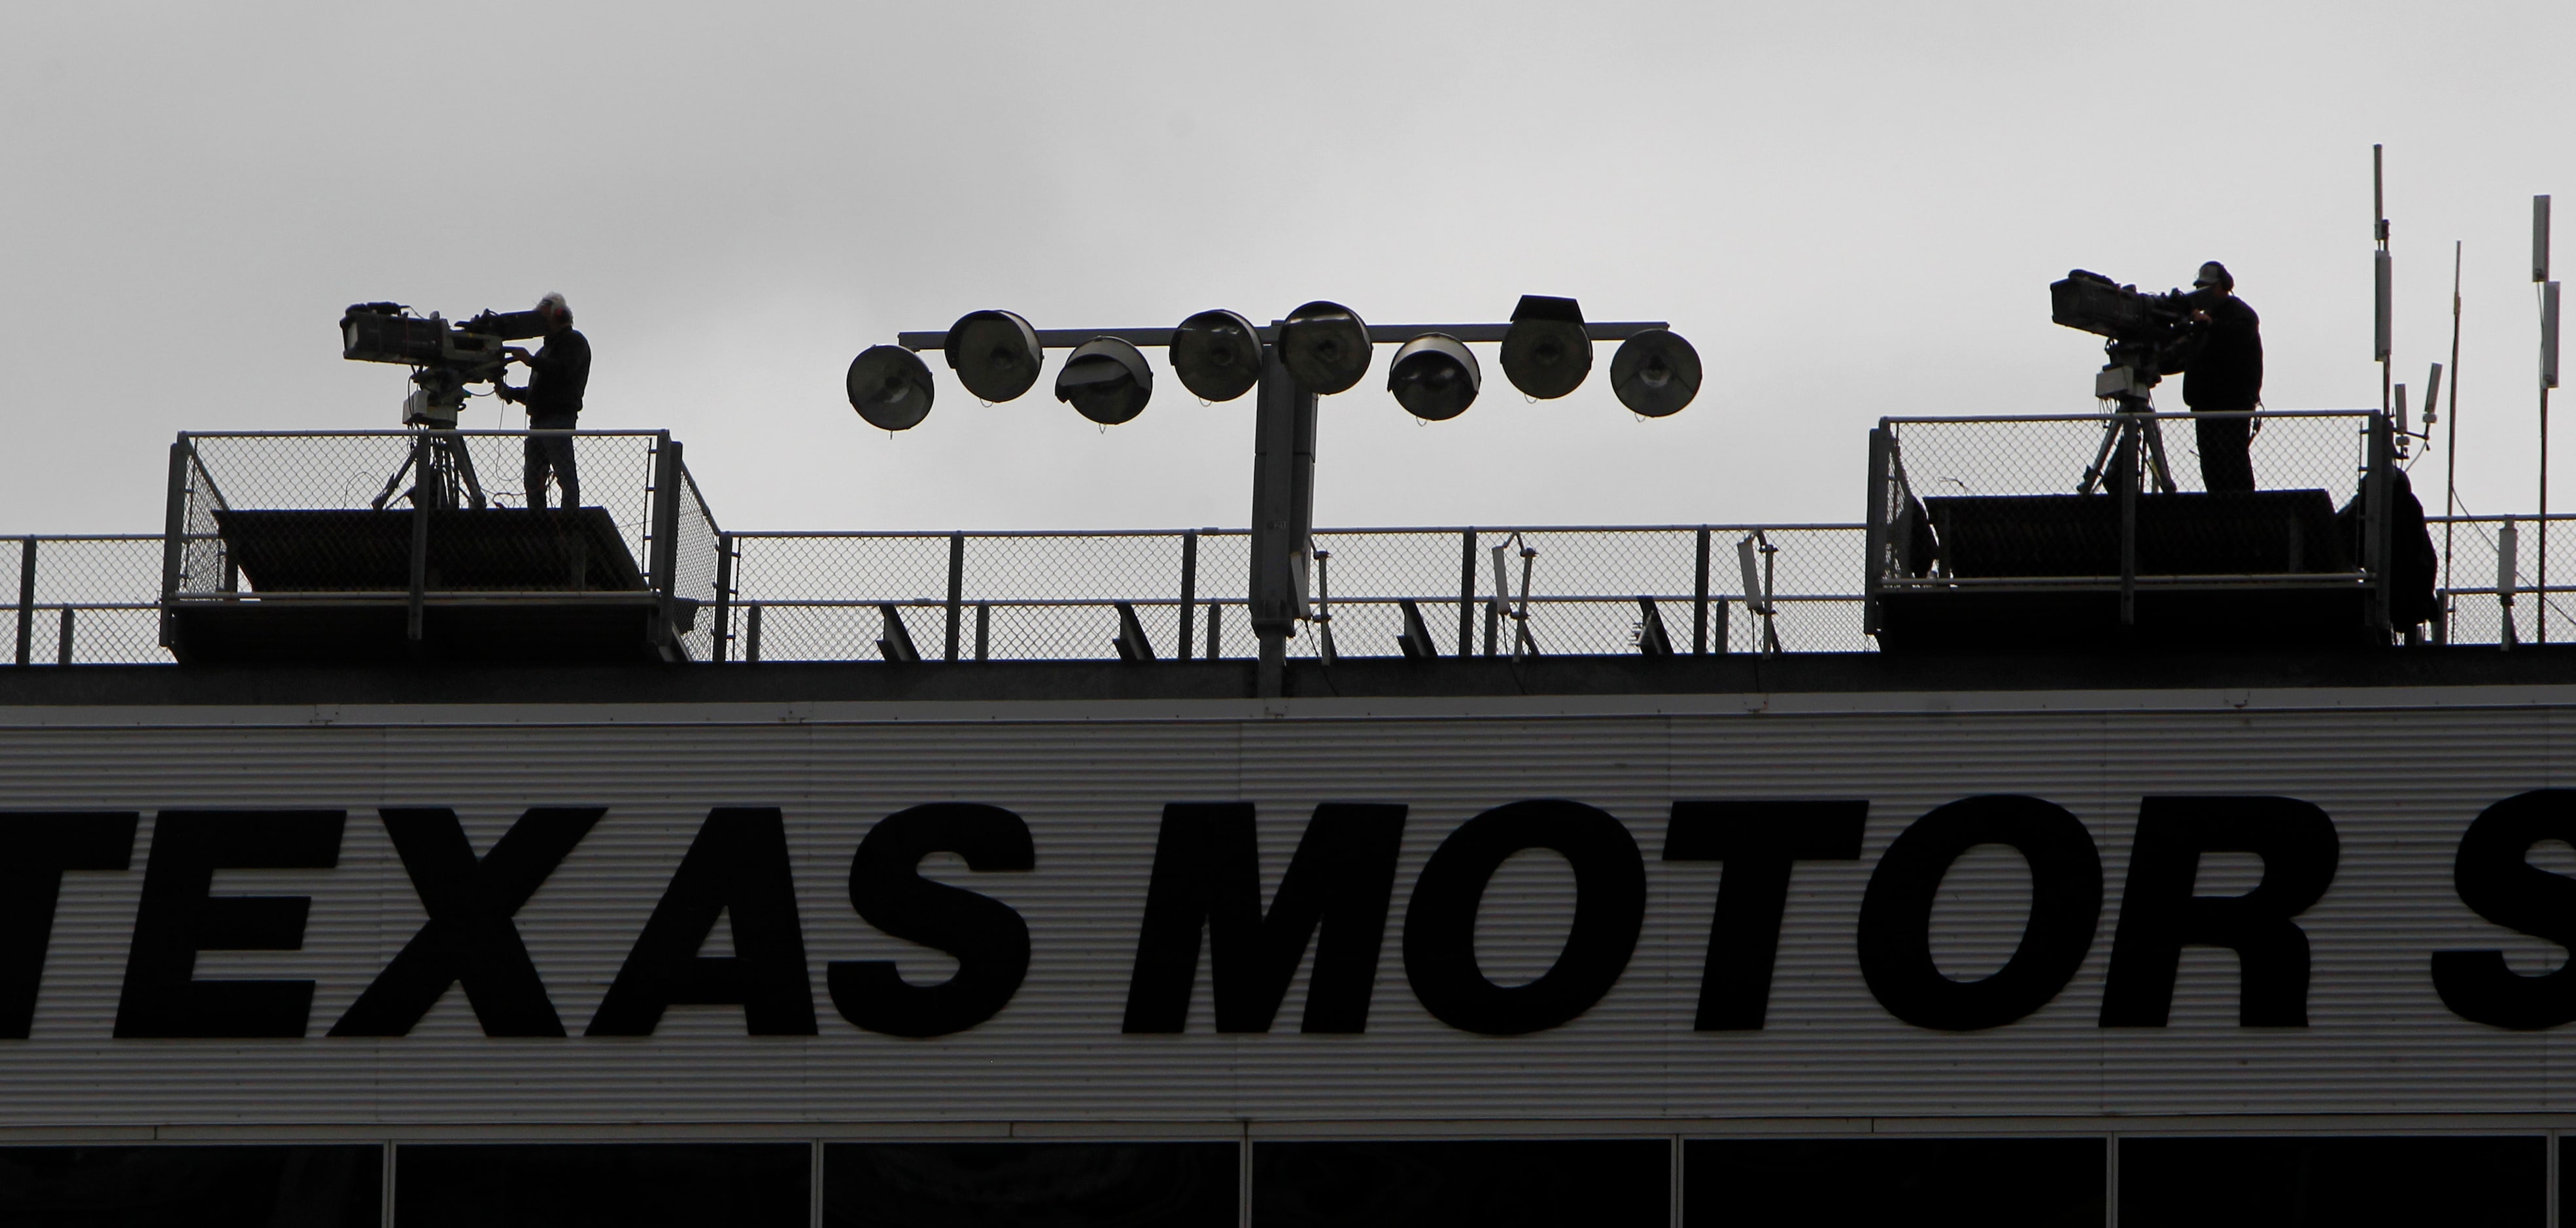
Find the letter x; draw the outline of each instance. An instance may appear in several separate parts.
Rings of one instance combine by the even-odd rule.
[[[561,1037],[566,1034],[511,918],[604,814],[601,807],[545,807],[529,809],[479,862],[453,810],[442,808],[385,808],[379,813],[429,919],[329,1031],[332,1036],[394,1037],[406,1035],[451,986],[461,983],[485,1035]]]

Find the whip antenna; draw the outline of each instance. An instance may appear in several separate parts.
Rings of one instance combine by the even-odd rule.
[[[2535,642],[2546,643],[2548,603],[2545,596],[2547,580],[2548,492],[2548,415],[2549,391],[2556,384],[2557,320],[2557,283],[2549,279],[2550,231],[2550,195],[2534,196],[2532,273],[2539,298],[2541,316],[2539,404],[2537,547],[2535,563],[2535,587],[2540,596],[2535,602],[2534,621]]]
[[[2458,411],[2457,406],[2458,371],[2462,300],[2460,291],[2461,277],[2462,243],[2455,239],[2455,258],[2453,308],[2453,327],[2450,352],[2451,400],[2447,412],[2450,421],[2446,461],[2445,531],[2443,570],[2445,578],[2451,575],[2454,524],[2450,518],[2457,516],[2456,479]],[[2447,643],[2447,632],[2451,609],[2445,607],[2440,642]],[[2427,394],[2428,430],[2434,396]],[[2439,392],[2438,366],[2433,391]]]
[[[2387,415],[2392,408],[2391,366],[2393,323],[2393,277],[2390,247],[2390,226],[2384,206],[2383,146],[2373,144],[2374,237],[2377,246],[2374,256],[2374,301],[2375,307],[2374,358],[2382,367],[2382,412]]]

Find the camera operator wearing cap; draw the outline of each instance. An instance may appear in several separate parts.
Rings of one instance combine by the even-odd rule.
[[[2250,412],[2259,407],[2263,372],[2259,319],[2252,307],[2233,295],[2234,280],[2222,264],[2213,261],[2200,265],[2192,297],[2196,335],[2180,357],[2184,374],[2183,399],[2194,414]],[[2201,417],[2195,424],[2204,489],[2213,493],[2251,492],[2256,488],[2249,455],[2253,421],[2246,417],[2217,418]]]
[[[576,427],[591,364],[591,350],[586,338],[572,327],[573,317],[561,293],[547,293],[535,308],[546,327],[545,344],[534,354],[515,346],[504,349],[505,356],[530,368],[529,382],[523,389],[502,384],[496,389],[503,399],[524,405],[531,431],[573,431]],[[546,508],[545,483],[550,471],[561,491],[561,507],[573,511],[581,507],[573,438],[569,435],[530,435],[525,441],[525,485],[527,506],[534,511]]]

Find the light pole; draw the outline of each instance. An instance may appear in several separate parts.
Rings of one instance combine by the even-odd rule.
[[[939,349],[967,388],[987,400],[1009,400],[1033,385],[1045,350],[1077,350],[1059,375],[1057,396],[1098,421],[1124,421],[1142,409],[1152,377],[1141,365],[1081,367],[1088,355],[1118,355],[1123,347],[1166,348],[1183,383],[1213,400],[1254,392],[1256,409],[1248,598],[1250,621],[1260,644],[1256,690],[1264,698],[1281,694],[1287,641],[1306,615],[1319,398],[1349,389],[1365,376],[1377,345],[1404,345],[1389,371],[1390,390],[1408,411],[1433,420],[1457,415],[1476,395],[1482,375],[1467,344],[1500,344],[1506,375],[1524,392],[1541,398],[1565,395],[1584,380],[1595,341],[1621,341],[1611,372],[1616,395],[1633,411],[1658,418],[1680,410],[1694,398],[1702,375],[1696,352],[1662,322],[1585,323],[1572,300],[1525,297],[1510,323],[1371,326],[1335,303],[1313,302],[1262,328],[1223,311],[1200,313],[1176,328],[1036,329],[1005,312],[974,312],[946,331],[901,332],[896,346],[875,346],[854,359],[846,382],[853,406],[875,426],[904,430],[926,417],[932,398],[931,374],[916,352]],[[1241,379],[1257,363],[1257,378]]]

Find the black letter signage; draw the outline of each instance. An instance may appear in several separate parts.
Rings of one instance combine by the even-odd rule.
[[[1884,1008],[1901,1020],[1925,1028],[1968,1032],[2018,1021],[2052,1000],[2082,966],[2096,933],[2102,901],[2102,872],[2098,852],[2084,824],[2065,809],[2035,797],[1998,795],[1967,798],[1934,809],[1896,837],[1871,875],[1858,918],[1858,956],[1863,977]],[[1994,973],[1969,983],[1952,980],[1937,967],[1930,948],[1930,917],[1941,884],[1958,857],[1982,843],[2010,846],[2022,854],[2031,874],[2032,896],[2024,931],[2014,954]]]
[[[528,810],[479,862],[454,811],[443,808],[384,808],[379,815],[429,918],[331,1029],[330,1036],[406,1036],[451,985],[460,984],[486,1036],[561,1037],[566,1034],[514,923],[516,913],[605,812],[599,807],[541,808]]]
[[[1216,1030],[1223,1032],[1268,1032],[1311,940],[1316,954],[1300,1031],[1312,1033],[1364,1032],[1382,945],[1406,806],[1328,802],[1317,806],[1265,914],[1262,909],[1253,803],[1171,803],[1164,811],[1136,952],[1122,1032],[1175,1033],[1184,1029],[1204,931],[1209,949]]]
[[[2207,945],[2231,948],[2239,955],[2239,1025],[2305,1027],[2310,954],[2306,933],[2292,920],[2322,897],[2334,877],[2340,848],[2331,820],[2318,806],[2294,798],[2258,796],[2168,796],[2143,798],[2099,1021],[2102,1027],[2161,1027],[2167,1024],[2182,946]],[[2264,864],[2255,888],[2239,896],[2196,896],[2194,882],[2203,852],[2253,852]]]
[[[872,1031],[905,1037],[932,1037],[963,1031],[992,1018],[1012,999],[1027,973],[1031,947],[1027,923],[1014,909],[992,898],[921,877],[920,860],[934,852],[956,853],[976,872],[1033,870],[1033,841],[1025,822],[1016,813],[993,806],[963,803],[934,803],[907,808],[878,822],[861,841],[852,860],[847,890],[857,914],[883,933],[951,954],[960,966],[947,981],[929,986],[905,982],[893,960],[835,961],[827,965],[827,988],[838,1011],[853,1024]]]
[[[1855,860],[1859,857],[1868,805],[1867,801],[1753,801],[1678,801],[1673,804],[1663,861],[1724,861],[1709,933],[1694,1024],[1698,1031],[1760,1030],[1764,1022],[1794,860]]]
[[[670,1005],[741,1005],[750,1035],[815,1035],[817,1027],[781,812],[775,807],[725,807],[712,809],[585,1031],[588,1036],[650,1036]],[[698,955],[720,914],[729,918],[735,954],[725,958]]]
[[[2530,866],[2526,855],[2536,843],[2553,840],[2576,843],[2576,790],[2546,789],[2519,794],[2491,805],[2470,826],[2458,846],[2453,872],[2459,899],[2487,921],[2576,950],[2576,880]],[[2542,1030],[2576,1021],[2576,958],[2543,975],[2525,976],[2512,972],[2500,950],[2442,950],[2432,955],[2431,974],[2440,998],[2454,1013],[2467,1020],[2510,1029]]]
[[[1578,1017],[1603,998],[1623,973],[1639,937],[1645,901],[1645,872],[1636,841],[1616,818],[1596,808],[1565,800],[1528,800],[1493,808],[1463,824],[1435,851],[1418,878],[1406,914],[1403,949],[1406,972],[1417,997],[1434,1017],[1463,1030],[1493,1035],[1523,1034],[1559,1026]],[[1573,921],[1565,946],[1551,970],[1527,985],[1495,986],[1478,967],[1474,947],[1475,920],[1491,875],[1514,853],[1544,847],[1562,854],[1573,868],[1577,893]]]
[[[136,813],[47,812],[0,815],[0,1038],[24,1039],[29,1036],[52,931],[63,873],[68,870],[127,870],[138,818]]]
[[[193,980],[197,953],[211,950],[299,951],[311,900],[302,896],[211,896],[212,876],[218,869],[328,869],[336,866],[346,812],[335,810],[196,811],[164,810],[157,814],[114,1032],[115,1037],[175,1038],[303,1037],[315,984],[309,980]]]

